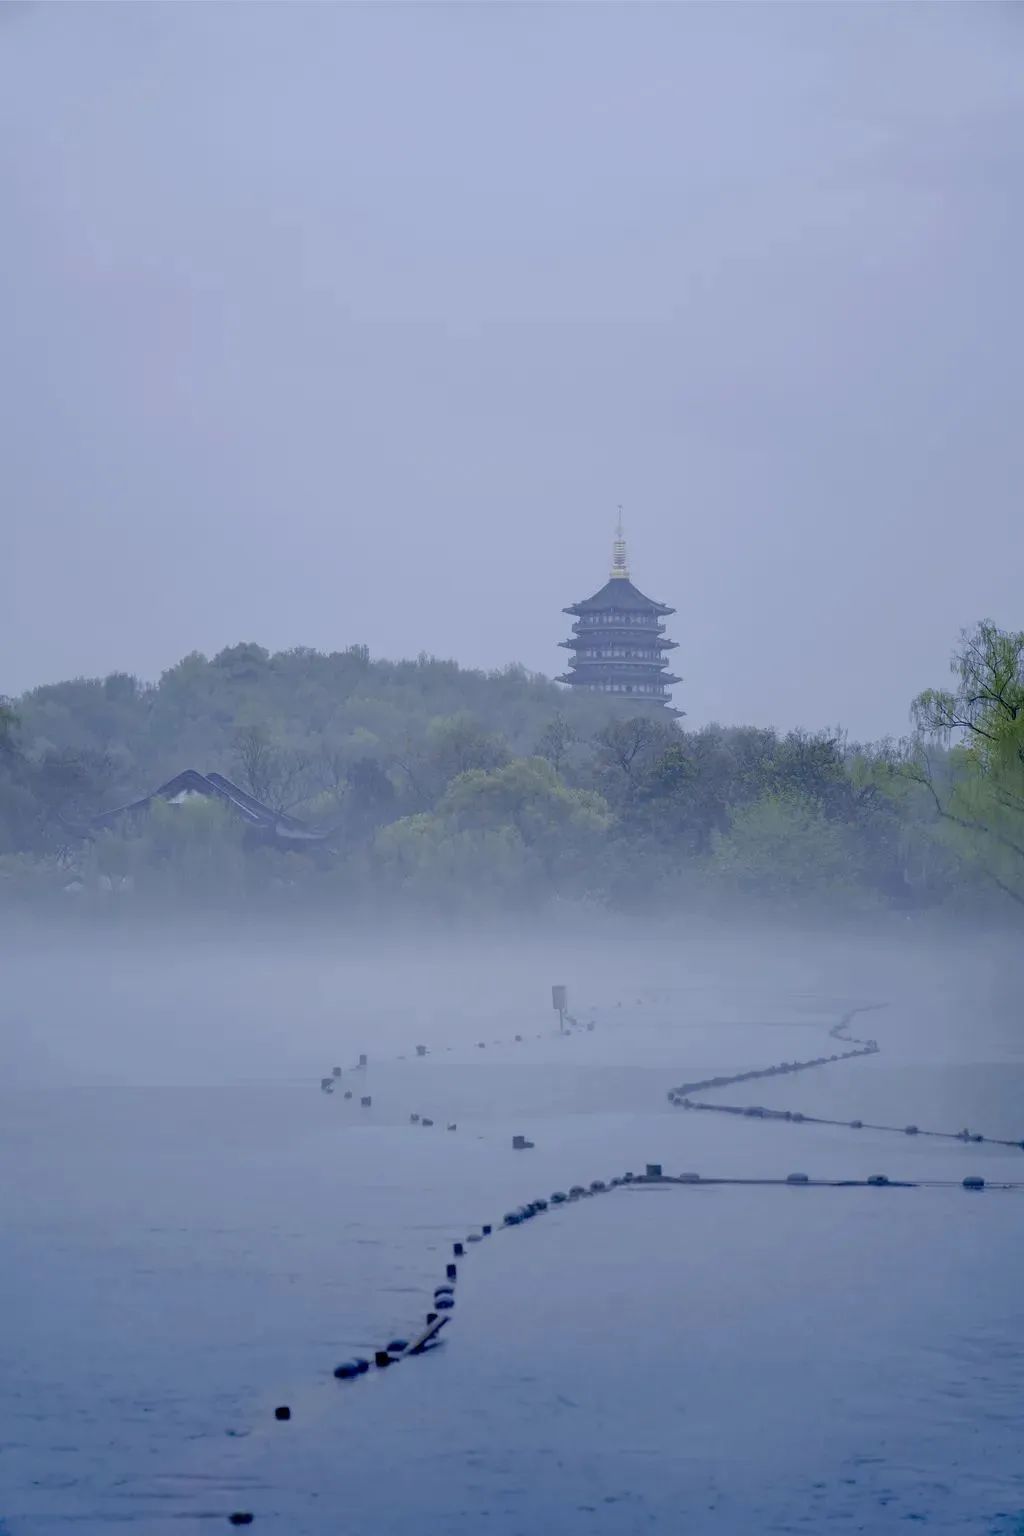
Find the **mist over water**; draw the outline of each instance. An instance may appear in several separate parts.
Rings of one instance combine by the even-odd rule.
[[[718,1097],[841,1117],[1019,1137],[1024,1058],[1003,940],[891,932],[855,935],[598,921],[592,931],[424,932],[398,926],[387,936],[160,927],[119,934],[40,929],[5,951],[2,1020],[3,1279],[3,1517],[12,1536],[133,1526],[177,1533],[252,1508],[262,1528],[311,1535],[333,1529],[339,1510],[362,1530],[512,1531],[670,1529],[682,1508],[695,1530],[796,1529],[858,1520],[874,1531],[920,1521],[941,1530],[1013,1532],[1024,1498],[1013,1428],[1024,1375],[1016,1269],[1023,1253],[1017,1191],[625,1188],[494,1237],[461,1260],[457,1309],[442,1349],[368,1382],[334,1383],[336,1361],[415,1333],[454,1242],[529,1199],[656,1162],[709,1177],[934,1178],[1020,1179],[1024,1153],[870,1132],[683,1113],[665,1101],[675,1083],[828,1053],[828,1030],[847,1009],[869,1002],[879,1055],[728,1090]],[[563,981],[580,1027],[561,1037],[549,993]],[[319,1089],[336,1064],[344,1070],[334,1094]],[[275,1402],[293,1406],[290,1424],[273,1423]]]
[[[839,1532],[1024,1536],[1024,1149],[1020,918],[1024,902],[1024,630],[1017,630],[1022,453],[1020,8],[1011,6],[175,5],[0,5],[0,287],[6,299],[0,413],[0,1536],[203,1536],[232,1520],[280,1536],[787,1536]]]

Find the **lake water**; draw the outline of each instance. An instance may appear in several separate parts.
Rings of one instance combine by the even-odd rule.
[[[442,1350],[347,1386],[331,1379],[333,1364],[417,1329],[456,1241],[525,1200],[655,1162],[716,1176],[784,1176],[1024,1179],[1024,1151],[673,1111],[665,1091],[680,1080],[823,1053],[827,1029],[847,1005],[886,1002],[864,1021],[881,1055],[723,1092],[726,1101],[1024,1136],[1024,1032],[1008,1010],[983,1003],[968,1017],[962,965],[924,967],[918,954],[681,944],[673,951],[636,944],[623,954],[407,952],[383,967],[367,956],[83,948],[10,957],[3,1005],[0,1524],[5,1536],[209,1529],[234,1509],[253,1510],[258,1529],[314,1536],[340,1529],[407,1533],[903,1530],[909,1525],[1004,1536],[1024,1530],[1019,1408],[1024,1398],[1023,1191],[703,1188],[626,1189],[553,1212],[473,1247],[461,1267],[456,1314]],[[568,980],[577,1014],[596,1028],[557,1037],[547,986]],[[354,1099],[321,1094],[318,1078],[338,1062]],[[513,1133],[535,1141],[533,1151],[512,1152]],[[289,1424],[272,1419],[277,1402],[293,1406]],[[348,1071],[362,1049],[372,1058],[365,1072]]]

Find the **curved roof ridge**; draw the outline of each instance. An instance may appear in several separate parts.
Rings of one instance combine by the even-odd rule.
[[[672,607],[645,596],[628,578],[617,577],[608,580],[600,590],[587,599],[567,607],[563,611],[570,614],[599,610],[637,610],[645,608],[661,614],[670,614],[676,611]]]

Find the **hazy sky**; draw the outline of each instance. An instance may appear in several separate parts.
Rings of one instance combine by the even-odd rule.
[[[904,730],[910,695],[942,679],[958,627],[984,615],[1022,625],[1024,11],[991,5],[48,5],[0,9],[0,292],[2,296],[0,693],[73,674],[129,669],[151,678],[186,652],[247,640],[404,656],[423,650],[488,667],[515,660],[552,675],[565,665],[563,608],[604,582],[617,502],[624,503],[636,584],[674,607],[676,701],[693,720],[846,724],[860,737]]]

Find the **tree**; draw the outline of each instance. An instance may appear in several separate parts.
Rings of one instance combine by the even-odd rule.
[[[853,885],[849,877],[850,854],[841,826],[829,821],[817,802],[794,792],[771,792],[735,812],[729,832],[714,835],[710,868],[726,884],[757,895],[793,899],[816,897]]]
[[[436,717],[429,722],[424,739],[417,743],[408,741],[397,762],[404,774],[416,809],[424,809],[435,804],[449,783],[461,774],[474,770],[489,771],[509,762],[510,754],[505,738],[489,732],[468,710],[453,715]]]
[[[560,711],[546,724],[538,740],[536,755],[550,762],[556,773],[560,776],[572,747],[579,739],[575,730]]]
[[[438,808],[440,814],[451,818],[463,827],[494,829],[508,824],[514,827],[526,845],[549,849],[557,856],[558,846],[568,834],[600,834],[607,830],[610,819],[606,803],[595,792],[564,787],[550,763],[539,758],[515,760],[492,772],[475,770],[462,774],[451,783]]]
[[[377,829],[394,819],[397,796],[394,785],[378,760],[371,757],[361,757],[347,767],[346,831],[350,842],[358,845],[370,842]]]
[[[35,802],[35,813],[29,846],[48,851],[60,851],[77,838],[98,812],[110,804],[116,782],[116,773],[109,754],[85,750],[77,753],[52,751],[27,764],[28,782]]]
[[[205,904],[238,899],[244,890],[246,874],[243,852],[244,828],[238,819],[228,808],[215,800],[197,797],[178,805],[159,800],[153,803],[140,836],[144,855],[132,865],[136,873],[144,866],[148,879],[174,901],[184,897]],[[110,849],[104,851],[104,857],[110,858]]]
[[[474,885],[490,897],[499,888],[517,899],[585,891],[610,822],[607,805],[593,792],[567,788],[543,759],[518,759],[492,771],[472,769],[454,778],[434,812],[406,817],[379,832],[375,846],[379,865],[406,885],[426,886],[431,869],[436,873],[439,890],[447,890],[457,871],[468,883],[464,896],[471,901]]]
[[[961,858],[981,869],[987,878],[1016,903],[1024,905],[1024,632],[1004,631],[987,619],[970,631],[965,630],[950,663],[956,686],[951,690],[928,689],[915,699],[911,712],[918,733],[907,754],[905,772],[928,790],[937,816],[946,827]],[[928,749],[929,739],[951,749],[939,763]]]
[[[10,702],[7,698],[0,696],[0,753],[12,753],[15,749],[14,736],[18,723],[18,716]]]
[[[233,755],[242,786],[256,799],[278,813],[286,812],[311,794],[316,776],[312,760],[307,754],[281,747],[272,742],[263,727],[255,726],[236,731]]]
[[[713,832],[728,830],[731,810],[756,798],[774,785],[774,765],[778,744],[774,731],[749,728],[725,729],[715,724],[693,733],[676,730],[666,749],[643,761],[631,778],[623,811],[623,824],[631,831],[676,844],[676,855],[708,853]]]
[[[675,725],[646,716],[638,716],[626,719],[612,719],[595,736],[594,770],[598,783],[613,801],[621,800],[629,793],[645,766],[671,746],[678,743],[680,732]]]
[[[389,897],[393,891],[432,912],[478,911],[489,906],[522,905],[534,898],[535,882],[529,853],[513,828],[505,826],[494,830],[459,828],[443,817],[430,813],[421,813],[397,820],[379,831],[374,842],[372,868]]]

